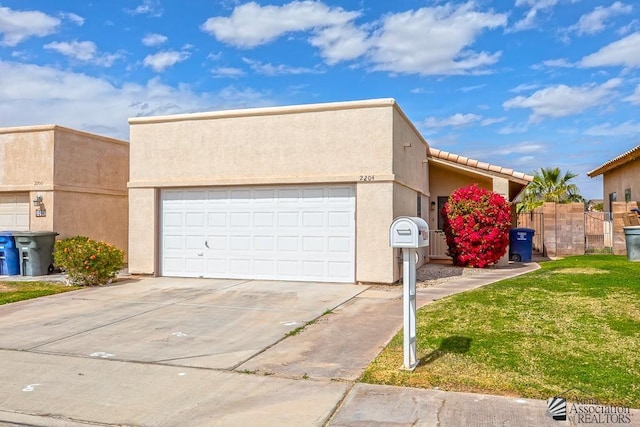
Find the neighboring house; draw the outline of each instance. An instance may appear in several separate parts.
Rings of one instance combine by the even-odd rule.
[[[61,238],[80,234],[108,242],[122,249],[127,249],[127,227],[128,217],[127,186],[129,161],[129,146],[127,142],[53,125],[0,128],[0,230],[56,231]]]
[[[603,176],[603,194],[605,198],[604,207],[604,211],[613,212],[613,202],[623,202],[640,201],[640,145],[606,162],[592,171],[588,172],[588,176],[592,178],[601,175]]]
[[[422,217],[433,227],[437,226],[433,205],[460,185],[477,182],[512,199],[525,187],[529,177],[512,171],[462,158],[450,159],[451,154],[429,149],[428,144],[393,99],[266,108],[131,119],[131,154],[129,190],[129,269],[131,273],[171,276],[293,280],[328,282],[367,282],[390,283],[397,281],[401,274],[400,252],[389,247],[389,228],[394,218],[401,215]],[[427,247],[419,250],[419,266],[428,258]]]

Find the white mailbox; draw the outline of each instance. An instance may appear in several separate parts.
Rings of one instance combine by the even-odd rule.
[[[396,218],[391,225],[390,230],[390,246],[396,248],[415,248],[424,247],[429,245],[429,230],[426,221],[419,217],[407,217],[406,216]]]

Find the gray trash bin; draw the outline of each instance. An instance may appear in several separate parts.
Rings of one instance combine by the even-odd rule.
[[[624,229],[626,245],[627,255],[627,259],[630,261],[640,262],[640,226],[625,226]]]
[[[53,268],[53,251],[56,237],[58,233],[50,231],[21,231],[19,232],[14,232],[15,243],[19,251],[20,263],[20,268],[22,276],[41,276],[49,274],[51,266]]]

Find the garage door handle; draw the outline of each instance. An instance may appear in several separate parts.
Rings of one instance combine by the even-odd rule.
[[[204,241],[206,242],[204,243],[206,248],[209,248],[208,241]]]
[[[196,254],[199,256],[203,256],[205,254],[201,253]]]

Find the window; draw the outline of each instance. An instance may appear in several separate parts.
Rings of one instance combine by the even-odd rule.
[[[631,189],[629,188],[624,190],[625,194],[625,202],[630,202],[631,200]]]
[[[416,216],[421,218],[422,216],[422,199],[420,194],[418,194],[417,197],[417,214]]]
[[[613,212],[613,202],[616,202],[617,200],[617,193],[615,192],[613,192],[609,194],[609,212]]]
[[[438,213],[437,211],[438,225],[438,230],[443,230],[444,224],[444,218],[442,215],[442,208],[443,210],[445,204],[448,200],[448,196],[439,196],[437,199],[437,205]]]

